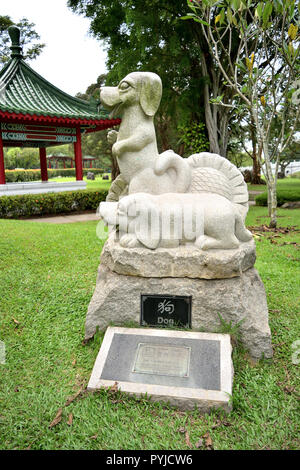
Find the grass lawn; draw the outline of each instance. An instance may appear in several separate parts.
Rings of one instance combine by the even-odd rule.
[[[90,190],[95,190],[106,189],[108,190],[111,184],[111,180],[103,180],[102,177],[97,175],[96,177],[95,175],[95,180],[88,180],[86,177],[82,178],[87,182],[87,189]],[[50,178],[49,181],[54,182],[62,182],[60,183],[67,182],[76,181],[76,177],[58,177],[60,178],[54,177],[56,178]]]
[[[300,178],[294,178],[288,177],[283,179],[279,179],[277,183],[277,189],[284,190],[292,190],[300,187]],[[96,176],[94,181],[88,180],[85,176],[83,180],[87,182],[87,189],[93,189],[97,190],[102,189],[106,189],[108,190],[111,184],[111,181],[103,180],[101,176]],[[267,191],[267,185],[254,185],[248,184],[248,190],[259,191],[263,192]],[[56,178],[58,177],[49,179],[49,181],[65,182],[76,181],[75,177],[64,177]]]
[[[211,438],[213,449],[299,449],[299,393],[296,389],[300,366],[292,363],[293,342],[300,339],[299,310],[299,257],[300,232],[295,231],[272,233],[255,230],[257,246],[257,268],[265,284],[269,307],[274,350],[274,362],[264,361],[254,364],[243,350],[235,348],[233,354],[235,373],[233,393],[233,412],[228,416],[215,412],[208,416],[201,416],[197,411],[182,412],[144,400],[138,402],[119,393],[113,393],[106,390],[92,394],[84,392],[102,339],[100,333],[89,344],[83,345],[85,314],[94,289],[102,242],[96,238],[96,222],[56,225],[8,220],[0,220],[0,284],[1,294],[0,339],[6,344],[6,364],[0,364],[0,449],[196,449],[200,439],[202,448],[208,447]],[[279,226],[300,226],[300,210],[279,210]],[[265,207],[251,207],[247,220],[249,226],[262,226],[267,220]],[[49,427],[58,413],[57,424]]]
[[[278,179],[277,184],[277,189],[280,190],[291,190],[295,189],[300,188],[300,178],[295,178],[287,177],[282,179]],[[248,190],[258,191],[262,191],[263,192],[267,191],[267,186],[265,185],[256,185],[248,184]]]

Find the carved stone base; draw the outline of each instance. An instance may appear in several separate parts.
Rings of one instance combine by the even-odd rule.
[[[272,357],[271,335],[268,323],[268,311],[264,286],[256,270],[251,268],[244,272],[238,277],[223,279],[198,279],[171,277],[160,278],[154,277],[129,276],[114,272],[102,262],[99,268],[99,273],[96,288],[88,310],[86,321],[85,338],[89,339],[95,334],[97,326],[102,331],[110,324],[119,325],[132,321],[139,323],[140,319],[140,294],[164,294],[192,296],[192,328],[207,332],[219,332],[221,326],[220,317],[228,324],[235,325],[241,321],[239,329],[241,340],[245,348],[249,350],[252,357],[257,358],[264,356],[268,358]]]
[[[196,248],[194,244],[190,245],[182,245],[176,248],[159,248],[155,250],[151,250],[144,247],[132,248],[123,248],[115,238],[115,234],[112,233],[103,248],[101,256],[101,262],[107,266],[113,271],[119,274],[134,276],[149,277],[168,277],[183,278],[220,279],[240,276],[241,273],[253,267],[256,259],[255,242],[252,240],[248,242],[241,243],[239,248],[227,250],[213,250],[203,251]]]

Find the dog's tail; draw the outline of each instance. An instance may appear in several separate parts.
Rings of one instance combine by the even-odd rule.
[[[197,154],[193,154],[186,160],[192,171],[191,183],[188,192],[196,193],[207,192],[219,194],[231,201],[238,210],[244,222],[248,209],[248,199],[249,199],[247,186],[241,173],[235,166],[226,159],[217,154],[205,152]]]
[[[236,213],[235,222],[235,234],[239,241],[243,242],[247,242],[253,239],[252,234],[248,229],[247,230],[243,222],[241,214],[238,212]]]
[[[122,196],[122,197],[128,194],[128,186],[127,182],[123,179],[122,175],[120,174],[113,182],[110,187],[108,194],[106,198],[106,202],[115,202],[119,201],[120,197]]]
[[[175,170],[176,176],[174,183],[174,192],[179,193],[183,193],[187,192],[191,182],[191,168],[186,159],[184,159],[173,151],[172,150],[168,150],[160,154],[156,162],[154,170],[157,175],[161,175],[170,169]]]

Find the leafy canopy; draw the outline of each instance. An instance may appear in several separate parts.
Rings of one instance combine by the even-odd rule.
[[[15,25],[20,28],[21,34],[21,44],[23,47],[23,54],[25,59],[32,60],[39,56],[45,46],[45,44],[39,42],[40,38],[39,34],[35,30],[35,24],[29,22],[28,18],[23,18]],[[12,20],[9,16],[0,16],[0,63],[6,63],[10,58],[11,53],[10,48],[11,43],[7,29],[11,25],[15,24]]]

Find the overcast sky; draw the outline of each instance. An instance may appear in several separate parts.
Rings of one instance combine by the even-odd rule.
[[[100,42],[88,35],[90,21],[82,16],[73,14],[67,6],[67,0],[0,0],[0,14],[10,16],[15,23],[25,16],[31,22],[35,23],[35,29],[41,37],[41,42],[47,44],[38,59],[29,62],[30,66],[46,79],[64,91],[74,96],[78,92],[84,92],[91,83],[95,83],[98,76],[105,72],[105,63],[106,55]]]

